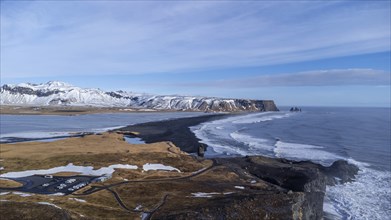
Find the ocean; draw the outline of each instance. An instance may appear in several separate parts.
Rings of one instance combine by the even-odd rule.
[[[260,155],[297,160],[310,160],[327,166],[339,159],[345,159],[359,167],[360,171],[355,181],[347,184],[327,187],[324,208],[328,219],[389,219],[391,215],[391,133],[390,108],[351,108],[309,107],[300,112],[289,112],[287,108],[279,112],[272,112],[244,114],[201,124],[191,129],[201,141],[209,146],[206,157],[214,157],[246,155]]]

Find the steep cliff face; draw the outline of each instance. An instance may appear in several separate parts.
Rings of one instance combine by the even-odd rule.
[[[344,161],[337,161],[331,167],[327,167],[311,162],[297,162],[281,159],[275,159],[259,156],[241,158],[220,158],[215,161],[216,165],[227,167],[244,177],[250,174],[254,181],[267,183],[268,187],[257,191],[255,186],[251,189],[256,190],[249,193],[234,194],[221,198],[213,198],[196,205],[190,206],[185,203],[179,205],[171,206],[169,202],[157,212],[153,216],[158,219],[293,219],[298,220],[315,219],[313,220],[323,219],[323,204],[326,187],[329,178],[341,177],[345,179],[353,179],[357,173],[358,169],[357,167]],[[338,174],[330,171],[330,170],[339,170]]]
[[[233,195],[229,197],[210,199],[206,202],[196,206],[188,207],[185,205],[175,210],[171,210],[164,207],[152,216],[157,219],[174,219],[178,220],[195,219],[233,219],[292,219],[296,220],[311,219],[317,220],[322,218],[322,213],[311,213],[308,206],[311,202],[306,194],[297,192],[288,194],[282,192],[278,193],[267,192],[262,194],[253,194]],[[321,214],[320,216],[315,215],[317,214]]]
[[[111,92],[106,92],[99,89],[84,89],[70,85],[66,83],[53,81],[45,84],[34,84],[24,83],[16,85],[3,85],[0,90],[0,104],[7,105],[20,105],[43,106],[62,106],[66,105],[73,106],[88,106],[111,107],[123,107],[145,109],[191,111],[232,112],[245,111],[279,111],[272,100],[267,100],[231,99],[210,97],[182,96],[166,96],[126,92],[122,91]]]

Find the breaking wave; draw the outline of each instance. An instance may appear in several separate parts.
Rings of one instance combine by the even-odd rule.
[[[191,128],[197,137],[204,143],[209,146],[205,156],[256,155],[262,155],[289,159],[298,161],[303,160],[310,160],[328,166],[338,159],[344,159],[358,166],[360,170],[354,182],[333,186],[328,186],[326,192],[324,205],[325,219],[388,219],[391,214],[391,172],[374,169],[367,163],[359,162],[350,157],[348,153],[342,153],[343,148],[338,150],[331,149],[327,146],[305,143],[300,143],[297,141],[285,140],[263,130],[269,130],[261,125],[266,122],[290,118],[296,114],[284,112],[274,113],[269,112],[237,116],[205,123]],[[325,131],[313,129],[316,134],[321,136]],[[282,124],[282,128],[292,126],[289,122],[285,123],[278,122]]]

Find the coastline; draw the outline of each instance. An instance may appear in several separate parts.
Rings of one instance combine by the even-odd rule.
[[[7,151],[27,145],[31,147],[31,152],[22,154],[42,156],[35,149],[39,148],[42,153],[57,146],[54,155],[49,156],[50,166],[67,165],[64,163],[75,162],[82,165],[86,164],[100,167],[109,165],[108,162],[114,163],[120,157],[123,162],[132,163],[140,161],[136,163],[139,167],[148,162],[163,163],[185,171],[168,182],[171,186],[169,194],[164,194],[160,191],[168,188],[157,188],[153,191],[157,196],[156,200],[164,201],[149,214],[159,219],[172,218],[204,218],[208,216],[221,216],[229,218],[239,215],[244,218],[250,218],[256,216],[289,219],[321,219],[323,215],[323,203],[326,185],[336,184],[335,177],[347,182],[351,181],[358,170],[354,166],[341,161],[337,162],[330,167],[326,167],[310,162],[294,162],[289,160],[260,156],[225,158],[211,158],[205,159],[185,154],[197,152],[199,144],[198,139],[189,127],[208,121],[229,117],[227,114],[216,114],[143,123],[127,126],[100,134],[89,134],[79,138],[69,138],[58,141],[46,143],[32,142],[24,144],[20,143],[13,146],[7,146]],[[136,187],[126,188],[124,184],[131,183],[123,179],[139,181],[140,175],[147,175],[142,179],[149,178],[147,174],[132,173],[129,177],[126,172],[120,171],[121,175],[110,181],[114,186],[121,185],[127,189],[121,193],[121,197],[128,196],[127,192],[131,189],[133,194],[142,194],[144,186],[140,185]],[[147,144],[132,145],[125,142],[122,137],[130,134],[142,138]],[[47,163],[32,162],[29,155],[28,162],[24,169],[33,167],[39,169],[43,165],[48,167]],[[177,197],[178,192],[182,195],[199,195],[207,195],[201,200],[196,200],[189,198]],[[173,173],[152,176],[162,178],[172,177]],[[13,165],[16,168],[28,161],[16,161]],[[58,153],[69,147],[67,156]],[[12,162],[13,158],[21,153],[17,153],[5,160]],[[184,177],[182,182],[182,176],[188,174],[193,177]],[[207,169],[204,164],[212,164]],[[106,148],[111,145],[114,149]],[[74,146],[84,146],[79,148]]]
[[[205,115],[186,118],[171,119],[167,120],[151,122],[143,123],[132,125],[127,126],[114,130],[120,132],[133,132],[137,133],[137,136],[147,143],[151,143],[165,141],[169,141],[173,143],[177,146],[183,151],[190,153],[196,153],[200,145],[199,140],[196,136],[190,129],[191,126],[195,126],[205,122],[206,122],[220,119],[231,116],[226,114],[215,114],[211,115]]]

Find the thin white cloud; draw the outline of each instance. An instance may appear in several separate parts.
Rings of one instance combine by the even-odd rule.
[[[303,86],[335,86],[358,85],[391,86],[391,74],[382,70],[364,69],[333,69],[331,70],[318,70],[285,74],[267,74],[249,78],[243,78],[228,80],[223,80],[195,83],[181,83],[175,85],[190,87],[214,87],[245,88],[277,87],[278,86],[282,87]]]
[[[129,2],[117,1],[57,2],[45,1],[10,3],[1,1],[1,69],[2,77],[23,77],[69,75],[81,75],[137,74],[167,72],[184,72],[196,69],[203,69],[269,65],[385,51],[390,50],[390,2],[384,2],[310,2],[219,2]]]

